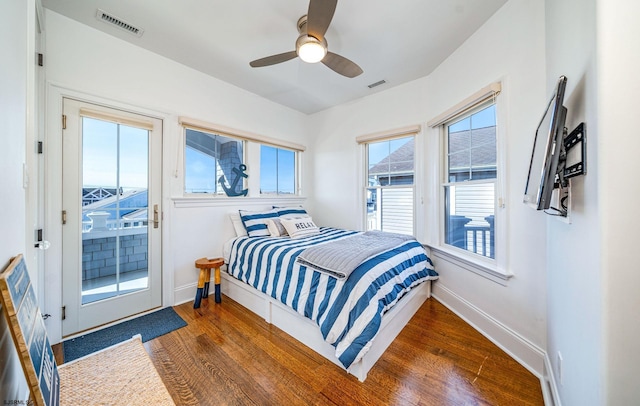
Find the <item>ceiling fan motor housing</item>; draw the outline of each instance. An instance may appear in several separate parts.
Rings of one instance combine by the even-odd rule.
[[[325,66],[342,75],[349,78],[353,78],[364,72],[358,65],[346,58],[334,53],[328,51],[328,45],[324,36],[333,17],[338,0],[310,0],[309,7],[309,12],[298,19],[296,26],[300,35],[297,37],[295,51],[286,52],[258,59],[250,62],[250,66],[255,67],[263,67],[285,62],[294,58],[298,57],[305,62],[310,63],[322,62]],[[312,14],[312,19],[311,30],[312,34],[309,35],[308,14]]]
[[[307,34],[306,26],[307,22],[307,16],[306,14],[302,16],[301,16],[297,22],[297,29],[300,34]]]
[[[297,22],[298,31],[300,34],[296,41],[296,45],[295,47],[297,55],[304,61],[310,63],[315,63],[321,61],[327,53],[327,42],[325,38],[320,40],[313,36],[308,35],[306,27],[307,27],[307,15],[303,15]]]

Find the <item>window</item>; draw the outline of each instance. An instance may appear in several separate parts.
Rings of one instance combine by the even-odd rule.
[[[245,188],[245,183],[244,144],[242,140],[217,134],[186,128],[185,133],[185,193],[202,193],[233,196],[242,195]]]
[[[366,188],[365,192],[366,230],[377,230],[414,235],[414,199],[415,191],[414,172],[414,151],[415,135],[365,143],[366,151]]]
[[[496,111],[494,99],[481,103],[465,113],[443,123],[445,154],[445,177],[442,182],[444,205],[444,243],[487,258],[495,259],[495,222],[497,167],[496,128]]]
[[[258,197],[262,196],[279,199],[300,198],[300,158],[305,149],[303,145],[222,126],[186,117],[180,117],[179,122],[183,127],[185,136],[184,149],[184,194],[204,194],[217,197]]]
[[[260,146],[260,195],[296,195],[296,151],[275,147],[264,144]]]

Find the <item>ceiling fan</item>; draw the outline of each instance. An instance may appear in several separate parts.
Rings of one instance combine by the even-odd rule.
[[[310,63],[321,62],[334,71],[349,78],[353,78],[364,72],[357,64],[346,58],[332,52],[328,51],[327,41],[324,37],[333,17],[338,0],[310,0],[308,13],[300,18],[297,23],[298,31],[300,35],[296,41],[296,50],[261,58],[250,62],[251,67],[262,67],[285,62],[298,56],[304,61]]]

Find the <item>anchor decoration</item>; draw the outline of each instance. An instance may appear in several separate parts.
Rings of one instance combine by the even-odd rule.
[[[224,175],[220,176],[218,182],[221,186],[225,192],[227,196],[231,197],[242,196],[246,196],[248,192],[248,189],[245,189],[239,192],[236,192],[236,188],[238,184],[242,178],[246,178],[249,176],[243,172],[247,169],[246,165],[242,164],[237,168],[232,168],[232,170],[236,175],[235,179],[230,183],[230,187],[225,186],[225,179]]]

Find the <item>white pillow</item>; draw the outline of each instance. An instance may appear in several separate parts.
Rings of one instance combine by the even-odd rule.
[[[270,234],[270,236],[274,237],[287,236],[287,232],[283,225],[282,224],[279,218],[271,218],[266,220],[267,227]]]
[[[281,236],[280,232],[273,219],[267,219],[266,222],[268,232],[271,237],[279,237]]]
[[[290,219],[286,218],[280,218],[282,224],[287,231],[291,238],[300,238],[309,236],[319,234],[319,228],[316,226],[311,217],[306,217],[302,218],[294,218]]]
[[[229,216],[232,222],[237,237],[246,236],[248,235],[245,227],[242,221],[238,212],[230,212]]]

